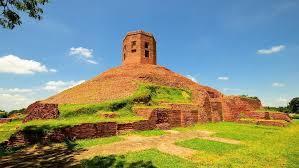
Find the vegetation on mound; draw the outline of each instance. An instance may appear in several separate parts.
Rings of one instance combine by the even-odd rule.
[[[141,84],[137,91],[133,95],[126,98],[107,102],[96,104],[67,104],[59,105],[60,117],[65,118],[77,116],[82,115],[89,115],[97,113],[102,111],[111,112],[117,112],[120,116],[124,116],[133,115],[132,110],[133,105],[137,105],[139,107],[149,107],[147,108],[156,107],[161,107],[160,104],[161,102],[166,103],[191,103],[191,92],[186,90],[181,89],[162,86],[145,84]]]
[[[7,140],[10,136],[18,130],[25,129],[29,131],[50,131],[56,128],[68,126],[77,125],[83,123],[113,122],[122,123],[133,122],[138,121],[144,119],[143,117],[137,116],[133,113],[132,107],[136,105],[139,106],[151,108],[156,107],[163,107],[158,103],[162,102],[173,103],[189,103],[191,100],[191,92],[186,90],[181,89],[162,86],[146,84],[141,84],[139,88],[133,95],[123,99],[107,102],[96,104],[67,104],[59,105],[60,116],[58,119],[38,120],[34,120],[24,124],[22,124],[20,120],[16,120],[10,123],[2,124],[0,126],[0,142]],[[105,118],[101,116],[101,113],[117,113],[117,116],[114,118]]]
[[[260,100],[259,98],[255,96],[241,95],[240,96],[240,97],[249,99],[261,101]]]

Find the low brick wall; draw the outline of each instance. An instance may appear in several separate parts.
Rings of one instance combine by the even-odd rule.
[[[32,103],[34,104],[29,105],[25,112],[27,115],[23,121],[24,122],[26,122],[37,119],[49,119],[58,118],[59,116],[59,112],[58,105],[56,104],[46,104],[38,102]]]
[[[285,121],[270,120],[259,120],[258,122],[257,120],[257,125],[261,125],[272,126],[284,127],[288,125],[289,124]]]
[[[3,123],[7,123],[12,121],[12,119],[10,118],[0,118],[0,124]]]
[[[273,120],[283,120],[289,122],[291,122],[291,119],[288,114],[280,112],[260,112],[250,111],[246,111],[248,112],[243,112],[239,115],[239,119],[242,118],[249,118],[256,119]]]
[[[104,123],[86,124],[76,125],[71,127],[67,127],[59,128],[53,130],[49,132],[44,132],[43,130],[35,129],[28,129],[19,131],[10,137],[9,142],[8,140],[7,146],[12,147],[41,143],[63,142],[67,139],[71,140],[92,138],[105,137],[117,135],[117,123],[113,122],[102,122]]]

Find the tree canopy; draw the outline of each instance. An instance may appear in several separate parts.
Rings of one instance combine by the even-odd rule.
[[[295,97],[297,98],[294,98],[290,101],[288,106],[289,110],[293,113],[295,113],[299,114],[299,97]]]
[[[40,20],[42,19],[43,9],[40,7],[44,5],[50,0],[0,0],[0,24],[3,28],[12,29],[16,27],[14,26],[20,25],[22,24],[21,17],[19,13],[20,12],[27,14],[30,17],[35,19]]]

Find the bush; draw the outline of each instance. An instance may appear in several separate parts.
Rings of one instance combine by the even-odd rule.
[[[289,103],[289,106],[288,107],[291,113],[294,113],[299,114],[299,97],[295,97],[297,98],[293,98]]]
[[[296,114],[291,116],[293,120],[294,119],[299,119],[299,114]]]
[[[255,96],[241,95],[239,96],[241,97],[250,99],[259,100],[260,102],[260,99],[259,98]]]
[[[0,118],[7,118],[8,117],[8,113],[4,111],[1,111],[0,109]]]

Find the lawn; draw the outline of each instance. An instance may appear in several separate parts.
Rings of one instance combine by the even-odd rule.
[[[118,142],[123,140],[124,139],[118,136],[113,136],[111,137],[102,138],[88,139],[76,140],[74,143],[75,149],[89,148],[89,147],[102,145]]]
[[[199,166],[185,159],[184,159],[174,156],[157,151],[159,150],[153,149],[148,149],[150,150],[146,150],[138,152],[129,153],[124,156],[117,156],[113,155],[107,156],[97,156],[89,160],[85,160],[81,161],[83,167],[90,168],[100,167],[104,168],[108,167],[115,168],[119,167],[132,168],[143,168],[141,167],[148,168],[158,167],[165,168],[193,168]]]
[[[266,167],[277,168],[285,167],[290,168],[296,168],[299,164],[299,121],[294,120],[290,126],[283,128],[264,126],[259,126],[247,124],[230,123],[226,122],[215,123],[199,124],[190,127],[180,128],[175,128],[175,130],[182,131],[203,130],[207,130],[215,132],[214,136],[239,140],[243,143],[240,145],[234,145],[199,139],[194,139],[182,141],[178,141],[176,144],[180,146],[197,150],[197,153],[188,159],[184,159],[160,152],[155,149],[129,153],[124,156],[124,162],[132,164],[136,162],[144,164],[149,162],[150,160],[152,165],[160,168],[183,167],[236,167],[249,168],[253,167],[262,168]],[[146,135],[150,134],[147,130],[143,133]]]
[[[215,154],[213,153],[219,154],[223,154],[229,152],[235,151],[235,150],[240,148],[244,145],[227,144],[227,143],[218,142],[214,141],[206,140],[196,138],[194,139],[193,139],[177,142],[176,145],[188,148],[194,149],[199,151],[203,151],[205,152]]]
[[[299,163],[299,121],[295,120],[290,126],[283,128],[242,124],[222,122],[224,123],[217,123],[199,124],[191,127],[183,128],[176,128],[175,130],[183,131],[198,130],[207,130],[216,132],[215,136],[234,139],[243,141],[245,145],[239,148],[225,146],[221,146],[222,149],[215,149],[221,144],[217,144],[211,142],[207,143],[207,142],[202,143],[197,140],[192,140],[178,143],[186,147],[199,150],[197,155],[193,156],[192,161],[199,163],[201,166],[216,167],[294,167],[298,167]],[[224,151],[224,153],[223,149],[228,149]]]

